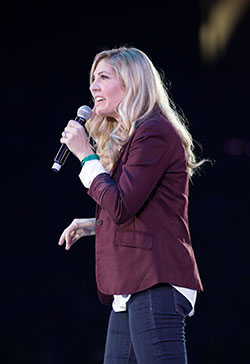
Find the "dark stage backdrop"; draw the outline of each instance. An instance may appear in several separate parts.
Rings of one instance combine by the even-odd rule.
[[[88,87],[89,70],[96,53],[103,49],[123,45],[135,46],[146,52],[171,83],[170,91],[174,100],[183,110],[190,123],[190,132],[203,146],[202,156],[217,160],[214,166],[207,164],[199,176],[195,177],[190,187],[190,225],[193,244],[205,290],[198,298],[195,316],[187,320],[187,341],[189,362],[193,364],[247,363],[249,359],[248,286],[247,276],[249,263],[247,248],[249,241],[250,132],[249,123],[250,116],[249,105],[250,84],[249,29],[250,20],[249,11],[245,14],[233,35],[225,54],[212,64],[205,64],[200,56],[198,34],[201,18],[200,3],[196,1],[166,1],[140,6],[127,2],[121,4],[109,2],[73,5],[73,2],[46,7],[21,5],[4,5],[1,11],[1,58],[2,68],[1,98],[3,103],[0,127],[2,216],[1,221],[1,320],[0,355],[2,363],[48,364],[79,363],[96,364],[102,362],[107,324],[110,308],[100,304],[96,293],[93,237],[82,239],[68,253],[56,244],[62,231],[75,217],[93,217],[95,207],[79,180],[80,164],[72,155],[59,174],[52,172],[51,166],[59,145],[60,135],[68,120],[74,117],[79,106],[92,103]]]

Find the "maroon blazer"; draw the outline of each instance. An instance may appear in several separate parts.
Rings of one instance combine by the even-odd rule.
[[[99,296],[103,303],[112,303],[112,294],[130,294],[144,290],[158,283],[167,283],[198,290],[203,290],[190,239],[188,224],[188,175],[186,164],[185,152],[180,138],[173,126],[156,106],[152,111],[135,130],[124,147],[117,162],[109,174],[105,173],[98,175],[91,184],[88,194],[97,202],[96,217],[96,277]]]

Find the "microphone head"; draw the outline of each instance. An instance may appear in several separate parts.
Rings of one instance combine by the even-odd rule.
[[[77,116],[86,119],[84,120],[88,120],[91,117],[92,111],[90,107],[85,105],[79,108],[77,112]]]

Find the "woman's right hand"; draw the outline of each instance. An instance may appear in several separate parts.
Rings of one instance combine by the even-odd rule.
[[[64,230],[59,240],[58,245],[62,246],[65,241],[65,250],[69,250],[72,245],[79,239],[82,237],[86,236],[95,235],[95,218],[85,218],[83,219],[74,219],[70,225]]]

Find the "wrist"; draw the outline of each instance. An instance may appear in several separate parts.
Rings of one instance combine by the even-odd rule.
[[[78,158],[80,162],[89,155],[95,154],[94,153],[92,149],[89,149],[89,151],[84,153],[85,152],[82,152],[77,154],[77,158]]]
[[[92,160],[100,160],[100,158],[97,154],[93,154],[93,151],[92,154],[90,154],[82,159],[81,161],[81,165],[84,166],[85,163]]]

